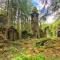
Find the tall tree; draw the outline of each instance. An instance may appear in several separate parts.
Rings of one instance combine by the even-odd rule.
[[[21,26],[20,27],[21,23],[22,20],[24,24],[28,18],[29,14],[31,10],[31,2],[29,5],[29,1],[32,1],[30,0],[7,0],[7,5],[6,3],[8,14],[10,21],[10,25],[13,24],[11,25],[15,25],[16,22],[17,24],[18,28],[17,26],[19,32],[19,29]],[[19,24],[19,22],[20,22],[20,23]]]

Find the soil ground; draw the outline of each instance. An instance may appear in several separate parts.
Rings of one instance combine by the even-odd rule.
[[[39,42],[41,40],[39,39],[27,39],[23,40],[25,39],[14,41],[4,40],[0,41],[0,60],[11,60],[11,58],[15,56],[17,54],[27,54],[25,55],[29,54],[33,56],[34,55],[36,55],[42,52],[44,53],[46,57],[49,56],[47,57],[52,56],[54,56],[59,57],[60,55],[60,38],[54,38],[56,39],[52,39],[50,43],[48,45],[42,46],[36,46],[36,42]]]

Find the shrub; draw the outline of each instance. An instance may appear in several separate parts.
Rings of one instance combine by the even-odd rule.
[[[24,38],[25,39],[29,37],[30,39],[33,35],[34,34],[27,32],[29,31],[24,30],[24,32],[23,30],[21,34],[22,38]]]

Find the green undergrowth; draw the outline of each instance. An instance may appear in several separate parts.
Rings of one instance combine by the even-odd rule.
[[[23,54],[21,55],[19,55],[19,54],[12,58],[10,59],[13,60],[60,60],[60,57],[56,57],[52,56],[50,57],[46,57],[45,55],[41,53],[41,54],[33,56],[29,56],[28,54],[28,56]]]
[[[17,55],[10,60],[45,60],[45,58],[43,54],[38,55],[34,56],[32,56],[21,54],[22,55]]]

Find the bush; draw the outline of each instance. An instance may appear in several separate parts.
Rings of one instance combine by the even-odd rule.
[[[33,35],[34,34],[27,32],[29,31],[24,30],[24,32],[23,30],[21,34],[22,38],[24,38],[25,39],[29,37],[30,39]]]

